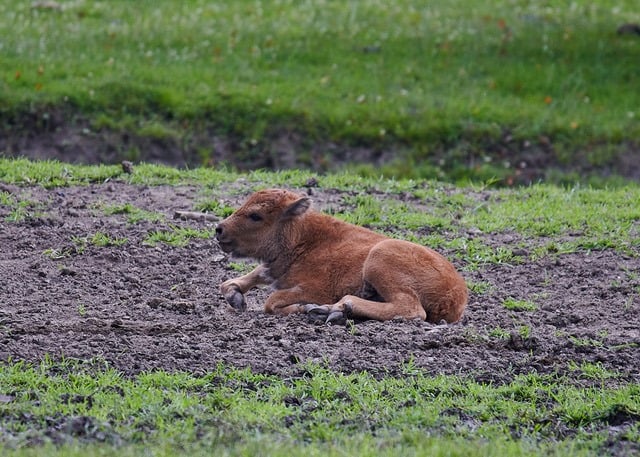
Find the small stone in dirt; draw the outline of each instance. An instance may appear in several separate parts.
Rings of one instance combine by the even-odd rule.
[[[281,347],[287,348],[291,346],[292,344],[291,340],[285,339],[280,339],[279,342],[278,342]]]
[[[64,427],[69,434],[76,436],[87,435],[88,431],[92,424],[92,419],[88,417],[84,416],[72,417],[67,423],[66,423]]]
[[[223,254],[216,254],[211,259],[213,263],[218,263],[224,261],[226,258],[227,257]]]
[[[305,187],[310,188],[314,187],[318,187],[319,183],[317,179],[314,177],[310,177],[306,182],[304,186]]]
[[[635,34],[640,35],[640,24],[632,23],[627,23],[620,25],[617,29],[617,34],[622,35],[631,35]]]
[[[181,313],[187,313],[191,312],[195,310],[195,304],[191,302],[185,301],[176,301],[172,303],[164,306],[166,306],[166,307]]]
[[[301,357],[295,354],[290,354],[288,357],[288,361],[292,364],[298,364],[302,362],[302,361]]]
[[[18,193],[19,189],[17,186],[9,185],[4,183],[0,183],[0,191],[5,193],[12,194]]]
[[[87,318],[85,322],[86,322],[87,325],[91,325],[96,327],[100,327],[104,325],[104,323],[98,319],[96,318],[90,317],[92,318]]]
[[[165,300],[162,298],[158,297],[154,297],[147,302],[147,305],[152,308],[155,309],[162,306],[164,304]]]
[[[62,267],[60,270],[60,274],[63,276],[75,276],[77,275],[77,271],[72,269],[68,267]]]
[[[11,402],[16,398],[10,395],[0,395],[0,403],[9,403]]]
[[[133,173],[133,163],[125,160],[121,162],[121,165],[124,173],[131,174]]]

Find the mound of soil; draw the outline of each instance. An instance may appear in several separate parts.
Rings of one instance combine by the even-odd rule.
[[[488,264],[472,272],[458,264],[469,283],[485,285],[483,292],[472,292],[464,319],[456,325],[438,326],[420,321],[360,322],[332,326],[310,322],[305,316],[276,317],[263,314],[261,306],[269,291],[263,290],[248,293],[249,311],[239,314],[229,307],[217,290],[221,282],[238,274],[213,239],[192,238],[185,247],[144,243],[150,233],[172,226],[212,230],[213,222],[171,219],[175,210],[191,210],[201,195],[196,187],[136,187],[118,181],[100,185],[51,189],[2,185],[2,190],[30,203],[28,216],[14,223],[15,208],[0,205],[0,361],[39,361],[47,354],[53,358],[102,358],[129,375],[152,369],[183,370],[201,375],[220,362],[260,372],[288,376],[299,372],[307,361],[316,362],[344,372],[366,370],[377,376],[406,374],[407,362],[430,373],[463,374],[485,382],[504,382],[521,372],[564,373],[580,382],[589,382],[578,368],[583,362],[600,363],[605,368],[623,373],[620,380],[640,382],[640,337],[639,288],[640,255],[629,256],[610,250],[572,253],[510,264]],[[166,220],[129,222],[127,214],[105,215],[104,206],[126,203],[166,215]],[[314,188],[315,205],[321,208],[341,206],[341,192]],[[503,303],[507,297],[534,301],[539,307],[531,311],[506,310]],[[487,245],[509,248],[517,235],[468,235],[472,237],[485,236]],[[99,246],[91,240],[95,233],[107,234],[112,240],[127,238],[123,245]],[[228,202],[236,206],[246,197],[237,193],[237,185]]]
[[[94,164],[119,163],[123,160],[165,164],[180,167],[193,167],[208,164],[227,164],[242,170],[303,168],[321,172],[340,170],[345,164],[368,163],[380,166],[410,155],[405,145],[391,141],[387,144],[351,144],[313,139],[309,135],[286,128],[273,127],[267,137],[256,143],[240,136],[215,134],[213,128],[201,127],[181,134],[151,137],[126,131],[118,131],[105,128],[96,129],[88,119],[60,108],[49,107],[7,119],[3,128],[0,124],[0,154],[10,157],[18,156],[38,160],[53,159],[68,163]],[[557,181],[557,175],[583,179],[618,177],[633,181],[640,181],[639,143],[633,139],[612,143],[600,143],[571,147],[555,143],[552,138],[545,136],[528,140],[515,140],[509,131],[505,130],[499,137],[472,141],[459,138],[448,144],[432,145],[428,156],[421,156],[417,161],[427,163],[444,176],[459,177],[461,169],[467,170],[465,176],[475,177],[478,170],[490,163],[503,179],[505,185],[526,184],[549,180]]]

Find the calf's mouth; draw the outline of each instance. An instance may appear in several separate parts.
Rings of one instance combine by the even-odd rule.
[[[219,246],[223,252],[228,253],[229,253],[233,251],[233,242],[228,240],[222,240],[218,239],[217,241]]]

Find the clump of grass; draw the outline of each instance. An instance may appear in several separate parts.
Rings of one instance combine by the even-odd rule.
[[[103,232],[99,231],[90,236],[81,236],[75,235],[71,237],[71,245],[57,248],[48,248],[43,251],[43,255],[53,260],[59,260],[65,258],[83,254],[89,244],[99,247],[121,246],[128,242],[127,237],[113,237]]]
[[[594,363],[588,362],[583,362],[579,364],[572,361],[569,364],[569,369],[573,371],[580,371],[585,378],[590,379],[604,381],[619,378],[621,374],[607,369],[599,362]]]
[[[7,206],[11,206],[15,203],[15,199],[11,193],[4,191],[0,191],[0,205]]]
[[[106,215],[126,215],[128,223],[135,224],[141,221],[158,222],[165,220],[165,215],[155,212],[147,211],[137,207],[132,204],[127,202],[127,203],[116,205],[108,205],[103,207],[103,213]]]
[[[164,243],[172,246],[181,247],[187,245],[189,241],[194,238],[206,239],[211,238],[216,235],[214,229],[196,229],[188,227],[171,226],[171,230],[158,230],[150,232],[144,241],[144,244],[154,246],[159,243]]]
[[[210,213],[212,213],[222,218],[227,217],[233,213],[235,209],[227,204],[218,200],[206,200],[198,203],[195,207],[195,210]]]
[[[489,332],[489,336],[501,339],[507,339],[511,336],[510,332],[498,326]]]
[[[24,221],[26,219],[35,215],[35,210],[38,205],[28,199],[20,199],[8,192],[1,191],[0,194],[0,207],[5,207],[2,212],[7,212],[3,219],[6,221],[15,223]]]
[[[467,284],[470,291],[477,294],[482,295],[488,292],[493,289],[493,287],[491,283],[484,281],[480,282],[468,282]]]
[[[85,251],[89,241],[88,237],[75,235],[71,237],[71,245],[54,248],[48,248],[43,251],[43,255],[44,255],[52,260],[57,260],[83,254]]]
[[[531,336],[531,327],[527,325],[522,325],[518,327],[518,334],[525,340],[530,338]]]
[[[241,273],[239,274],[244,274],[248,273],[256,267],[255,263],[238,261],[238,262],[231,261],[228,264],[229,267],[236,272]]]
[[[96,246],[102,247],[115,246],[120,246],[127,243],[128,239],[124,237],[112,237],[109,235],[102,232],[97,232],[88,238],[88,242]]]
[[[61,248],[63,249],[55,248],[48,248],[43,251],[43,255],[53,260],[59,260],[73,255],[73,250],[69,248]]]
[[[477,227],[484,232],[507,232],[512,231],[538,237],[548,237],[571,233],[575,239],[573,248],[600,249],[608,247],[623,248],[632,248],[640,243],[633,237],[628,236],[636,231],[636,222],[640,217],[640,207],[636,204],[640,195],[638,187],[630,186],[602,192],[596,189],[577,187],[567,189],[554,186],[535,185],[517,192],[497,191],[491,195],[491,202],[463,215],[463,224]],[[607,217],[602,217],[602,211],[606,211]],[[523,213],[529,216],[522,217]]]
[[[77,254],[83,254],[86,249],[88,242],[88,238],[84,236],[79,236],[75,235],[71,237],[71,241],[73,245],[73,248],[67,248],[68,251]]]
[[[538,305],[532,301],[524,300],[519,300],[512,297],[508,297],[503,300],[502,304],[506,309],[516,311],[534,311],[538,309]]]
[[[23,221],[28,217],[29,213],[25,205],[16,205],[11,211],[5,218],[6,221],[11,222],[19,222]]]
[[[602,339],[597,339],[589,337],[581,337],[572,335],[568,337],[568,338],[571,343],[576,346],[581,347],[604,347],[604,343]]]
[[[373,196],[365,194],[360,194],[353,196],[348,196],[343,198],[343,204],[347,206],[347,210],[334,214],[337,216],[348,222],[358,225],[366,226],[370,226],[379,222],[382,215],[382,204]]]
[[[40,185],[46,188],[59,187],[77,184],[102,183],[109,179],[122,175],[122,169],[118,166],[101,165],[88,167],[76,166],[55,161],[32,161],[25,159],[11,159],[0,157],[0,180],[5,182],[28,185]]]

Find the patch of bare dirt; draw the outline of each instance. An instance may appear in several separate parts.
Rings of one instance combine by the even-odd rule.
[[[607,250],[559,255],[514,265],[491,264],[470,272],[458,263],[469,283],[484,284],[484,290],[472,293],[464,319],[458,325],[438,326],[419,321],[357,322],[353,325],[328,326],[312,323],[304,316],[278,317],[265,315],[260,307],[269,291],[261,290],[247,294],[249,310],[241,315],[230,308],[217,290],[222,281],[238,274],[212,239],[193,239],[184,247],[144,243],[151,232],[177,226],[211,230],[213,222],[172,220],[174,210],[192,210],[202,191],[194,187],[136,187],[116,181],[107,184],[46,190],[38,187],[2,187],[21,200],[31,200],[30,216],[16,223],[7,219],[13,208],[0,205],[0,361],[21,360],[36,362],[45,357],[102,358],[129,375],[158,368],[170,371],[183,370],[201,375],[221,362],[286,377],[299,372],[305,362],[314,361],[344,372],[367,370],[378,376],[403,374],[403,367],[408,361],[430,373],[465,374],[481,381],[503,382],[522,372],[563,372],[579,382],[588,382],[575,367],[585,362],[599,363],[607,369],[621,371],[623,379],[640,381],[640,281],[640,255],[630,256]],[[126,214],[104,215],[103,206],[126,203],[166,215],[166,221],[128,223]],[[342,193],[320,189],[313,193],[316,207],[340,208]],[[128,240],[123,245],[102,247],[80,241],[99,232]],[[507,297],[535,301],[539,308],[533,311],[506,311],[502,303]],[[491,246],[509,246],[509,236],[493,236]],[[229,192],[229,202],[239,204],[245,196]]]

